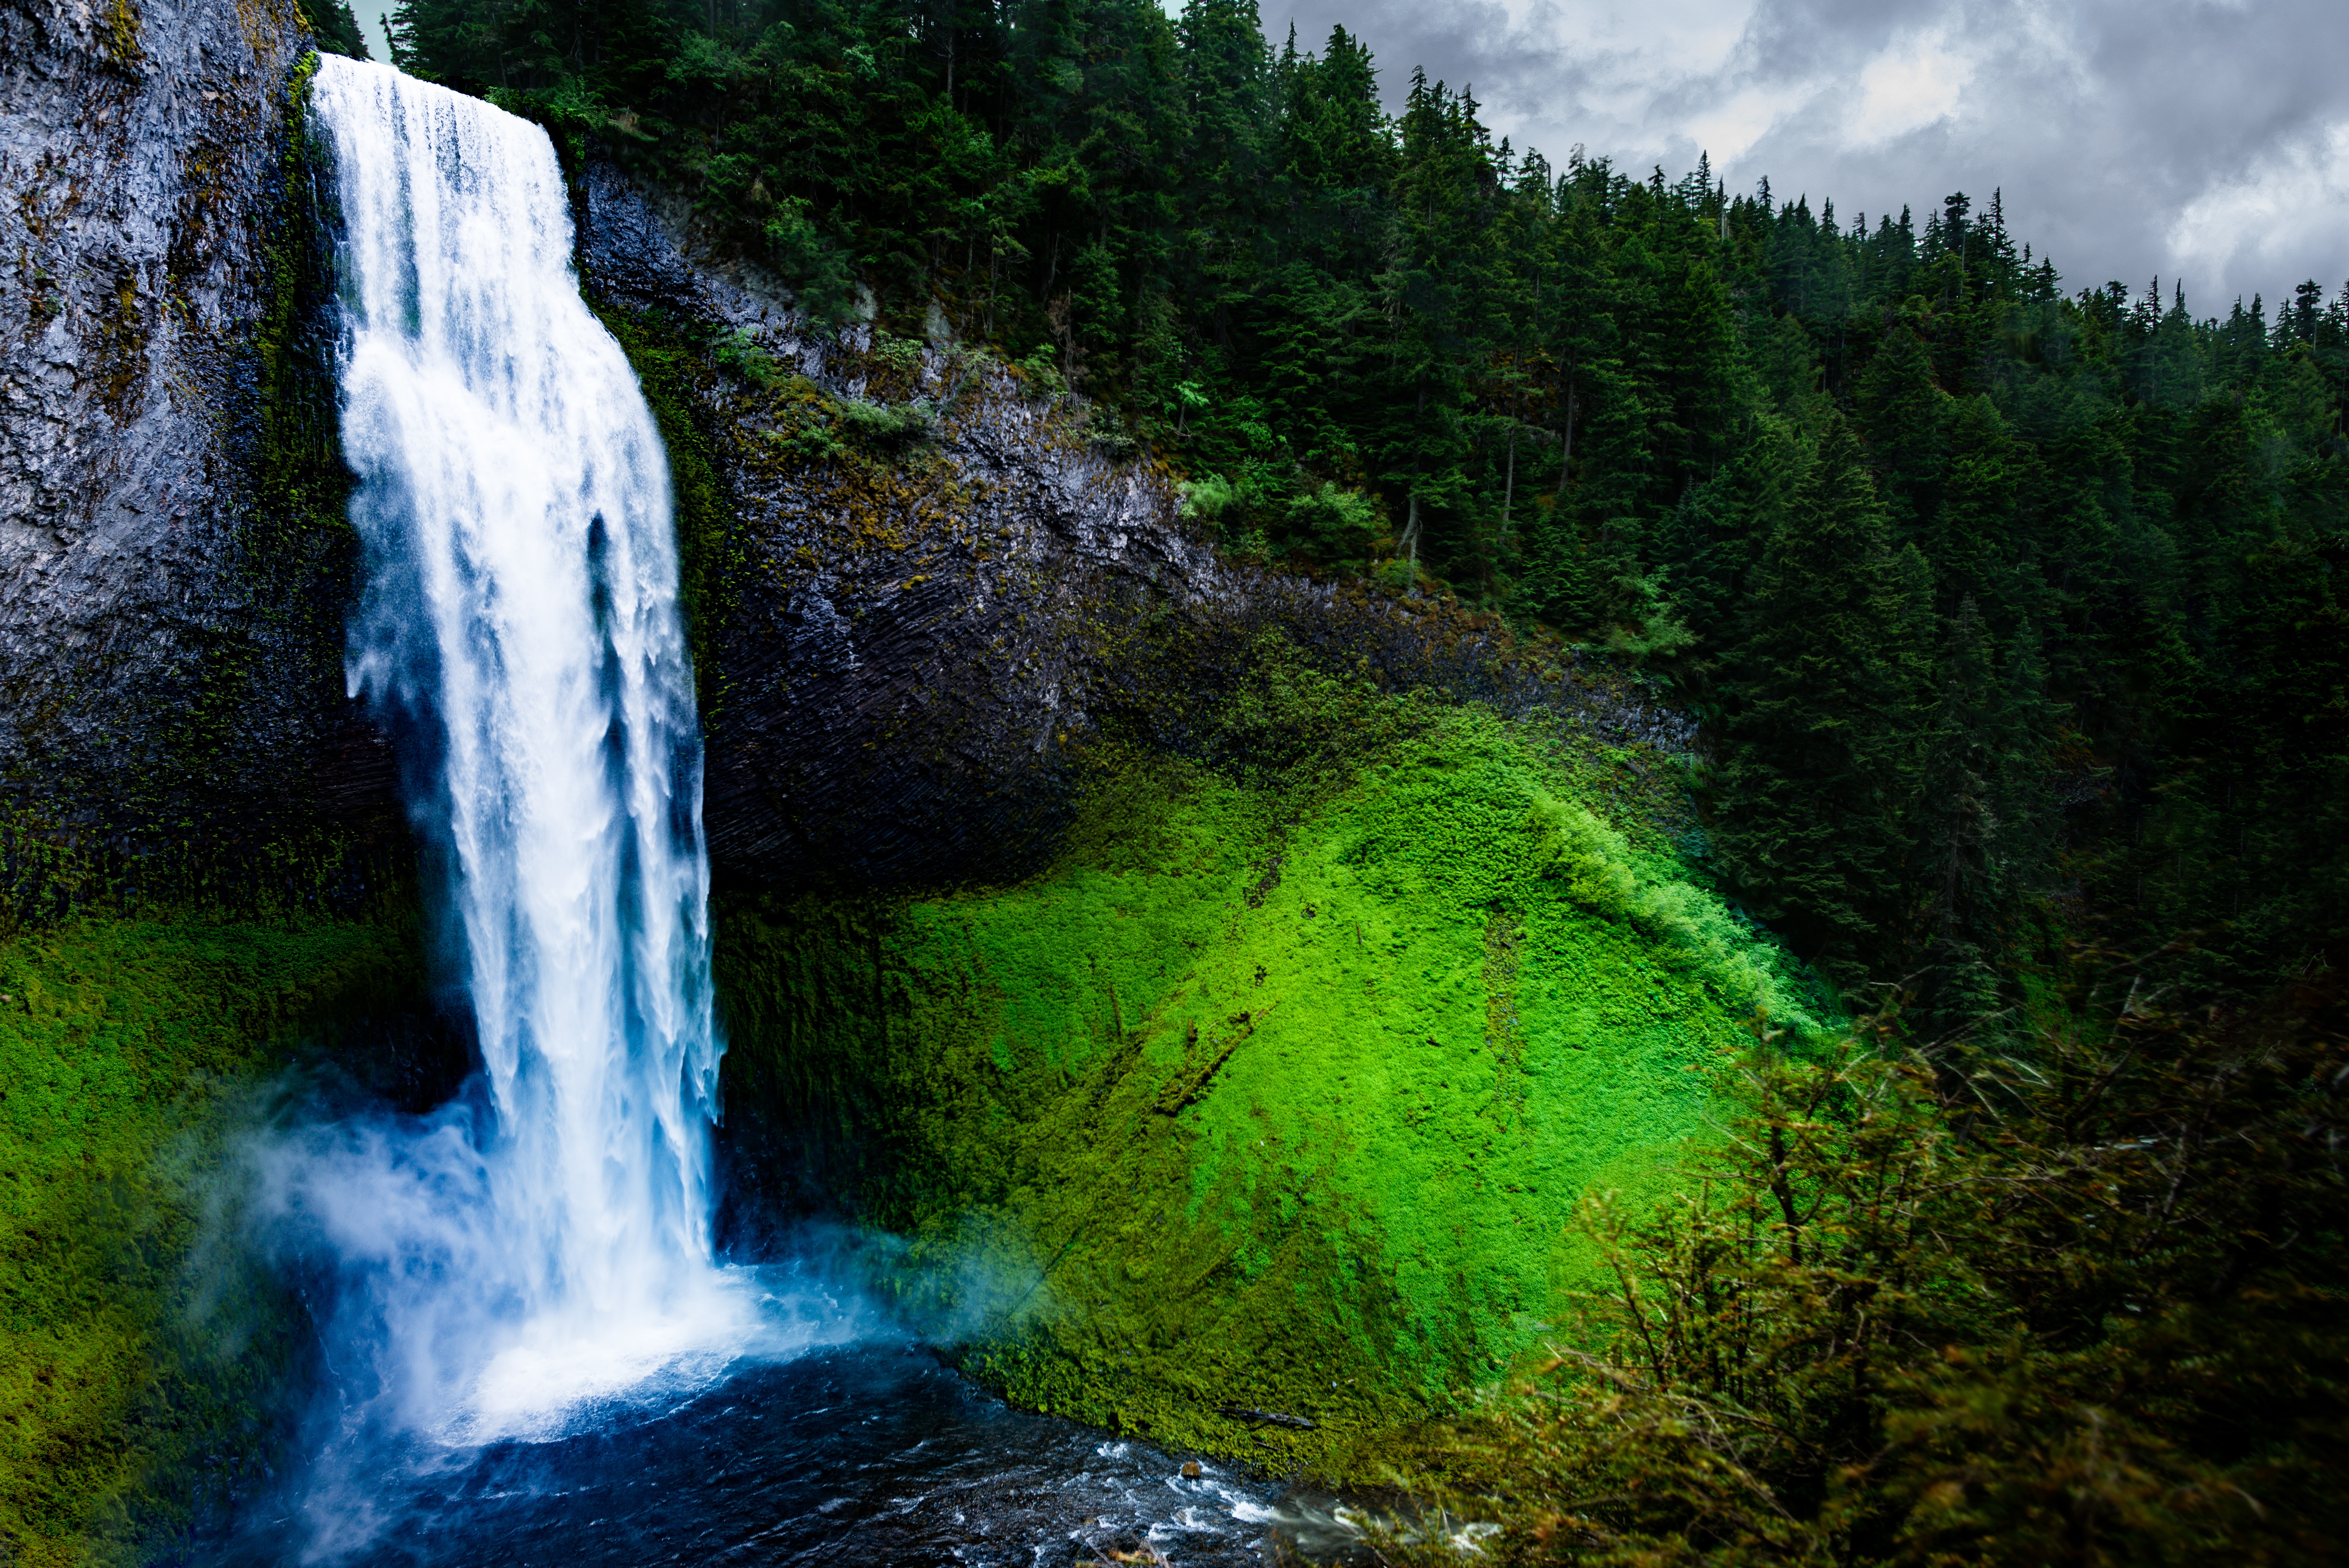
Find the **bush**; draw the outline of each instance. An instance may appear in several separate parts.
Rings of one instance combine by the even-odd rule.
[[[855,282],[847,254],[813,220],[805,200],[786,195],[763,230],[771,262],[796,293],[797,302],[812,322],[838,327],[854,315]]]
[[[1807,1061],[1781,1055],[1765,1038],[1737,1086],[1744,1106],[1713,1161],[1673,1206],[1637,1217],[1594,1200],[1583,1213],[1618,1281],[1535,1374],[1427,1440],[1402,1477],[1446,1529],[1399,1532],[1382,1546],[1397,1563],[1456,1563],[1464,1517],[1484,1563],[2315,1563],[2349,1535],[2349,1299],[2340,1086],[2349,1076],[2338,978],[2328,975],[2258,1012],[2177,1018],[2130,999],[2100,1025],[2050,1026],[2017,1052],[1914,1053],[1880,1017]]]
[[[1377,541],[1387,531],[1384,510],[1376,498],[1325,481],[1317,489],[1299,490],[1286,505],[1287,533],[1322,560],[1361,562],[1368,557]]]
[[[714,365],[763,388],[772,388],[785,375],[780,365],[760,346],[754,331],[748,327],[717,333],[711,340],[709,353]]]
[[[919,439],[929,432],[933,413],[927,403],[917,402],[894,407],[853,398],[838,404],[839,424],[843,429],[872,445],[892,445]]]

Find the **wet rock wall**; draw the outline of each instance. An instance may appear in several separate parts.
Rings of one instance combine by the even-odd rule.
[[[312,42],[292,0],[0,0],[0,807],[14,830],[144,850],[172,837],[221,846],[285,827],[378,812],[389,794],[388,750],[346,710],[338,666],[353,558],[320,331],[324,252],[290,102]]]
[[[722,521],[699,531],[683,508],[708,729],[707,827],[721,875],[760,885],[918,885],[1013,876],[1046,857],[1102,741],[1188,753],[1214,744],[1204,719],[1252,665],[1262,637],[1285,636],[1332,672],[1489,703],[1514,716],[1546,708],[1619,745],[1642,740],[1676,752],[1694,744],[1691,724],[1594,662],[1520,646],[1496,622],[1438,603],[1226,561],[1180,516],[1178,480],[1162,462],[1095,441],[1084,408],[959,341],[941,308],[918,343],[858,325],[841,335],[809,329],[781,288],[750,267],[709,259],[682,206],[634,185],[612,162],[590,159],[580,180],[581,262],[586,288],[635,352],[656,399],[693,427],[680,467],[680,496],[705,481],[721,495]]]

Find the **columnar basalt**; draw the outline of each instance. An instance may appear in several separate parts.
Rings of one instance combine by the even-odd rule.
[[[608,161],[591,160],[581,181],[584,281],[654,386],[691,427],[680,485],[705,461],[726,515],[698,537],[684,507],[709,738],[709,839],[721,872],[750,883],[885,885],[998,878],[1040,863],[1067,820],[1088,745],[1110,737],[1178,753],[1196,748],[1203,715],[1247,673],[1258,638],[1276,631],[1323,664],[1393,689],[1423,686],[1516,715],[1547,707],[1616,743],[1692,744],[1688,723],[1599,666],[1519,649],[1496,622],[1355,583],[1326,583],[1223,559],[1180,514],[1180,483],[1165,464],[1098,440],[1087,407],[958,340],[942,306],[921,340],[895,338],[868,322],[838,334],[809,327],[781,288],[752,268],[698,252],[683,209],[637,187]]]

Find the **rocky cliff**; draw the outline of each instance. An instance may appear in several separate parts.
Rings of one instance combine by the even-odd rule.
[[[698,243],[684,206],[635,185],[607,157],[574,146],[583,284],[638,363],[670,442],[709,730],[707,822],[720,872],[740,883],[869,885],[996,878],[1038,863],[1068,818],[1086,748],[1103,742],[1195,752],[1199,716],[1242,676],[1268,633],[1385,687],[1424,686],[1518,710],[1553,707],[1613,738],[1685,745],[1683,726],[1596,673],[1517,655],[1496,627],[1433,604],[1226,562],[1180,518],[1175,477],[1061,395],[960,340],[944,307],[919,340],[811,328],[776,282]],[[0,273],[0,782],[17,832],[203,847],[204,852],[380,819],[393,799],[389,746],[343,698],[340,630],[355,562],[334,425],[324,183],[298,108],[309,38],[300,12],[280,0],[82,6],[11,2],[0,10],[8,75],[0,157],[21,200],[0,213],[8,266]]]
[[[160,833],[232,841],[295,819],[334,820],[382,795],[385,755],[342,710],[339,626],[353,557],[341,511],[332,399],[319,373],[322,270],[290,100],[310,39],[292,1],[12,0],[0,6],[0,179],[16,198],[0,209],[0,794],[16,829],[154,845]]]
[[[897,338],[868,323],[841,334],[810,329],[772,279],[698,246],[685,206],[636,187],[607,160],[590,159],[579,191],[583,281],[632,350],[671,427],[709,725],[708,826],[720,872],[761,885],[937,883],[1011,875],[1046,856],[1069,815],[1087,750],[1105,744],[1194,756],[1211,744],[1202,722],[1252,666],[1267,635],[1306,648],[1319,665],[1393,689],[1423,686],[1516,715],[1548,708],[1612,741],[1689,745],[1687,723],[1572,655],[1526,656],[1496,624],[1436,603],[1226,561],[1180,514],[1177,479],[1056,387],[1039,385],[958,336],[948,309],[934,306],[921,338]]]

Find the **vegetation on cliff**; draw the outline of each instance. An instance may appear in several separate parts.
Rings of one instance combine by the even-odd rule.
[[[2316,285],[2198,319],[2177,294],[2109,284],[2066,294],[2053,263],[2010,232],[1996,197],[1844,222],[1828,203],[1725,191],[1708,171],[1637,179],[1578,150],[1561,166],[1491,139],[1469,98],[1415,77],[1401,116],[1382,112],[1369,50],[1341,30],[1317,53],[1268,46],[1246,0],[1197,0],[1172,21],[1150,0],[688,6],[647,0],[409,0],[394,19],[401,63],[473,90],[502,89],[693,201],[717,234],[773,267],[821,314],[869,285],[883,320],[916,331],[933,304],[1101,399],[1195,477],[1195,502],[1235,546],[1341,570],[1399,555],[1463,595],[1644,663],[1714,722],[1720,767],[1704,783],[1739,895],[1844,983],[1917,975],[1936,1031],[2018,999],[2017,967],[2052,960],[2041,934],[2091,914],[2112,944],[2150,953],[2188,929],[2202,984],[2269,985],[2344,931],[2343,634],[2331,572],[2343,537],[2349,304]]]
[[[728,1113],[759,1130],[735,1140],[735,1179],[812,1161],[823,1193],[907,1243],[878,1270],[917,1321],[972,1346],[970,1366],[1024,1402],[1184,1445],[1363,1473],[1367,1439],[1498,1374],[1561,1320],[1598,1260],[1566,1230],[1579,1198],[1602,1189],[1661,1198],[1757,1012],[1819,1028],[1812,984],[1692,878],[1691,833],[1669,760],[1649,748],[1613,748],[1553,719],[1516,723],[1329,676],[1273,635],[1194,759],[1105,742],[1084,759],[1092,783],[1059,862],[1034,880],[883,901],[742,896],[720,905],[719,972],[729,1031]]]
[[[1638,179],[1576,149],[1561,166],[1491,139],[1472,99],[1418,76],[1391,117],[1361,39],[1268,47],[1247,0],[1195,0],[1172,21],[1146,0],[684,7],[650,0],[408,0],[394,36],[403,63],[537,110],[695,205],[713,234],[779,272],[810,313],[918,331],[932,309],[1095,404],[1192,477],[1189,510],[1235,552],[1434,590],[1607,651],[1703,717],[1710,763],[1690,779],[1718,891],[1853,997],[1897,991],[1892,1034],[1805,1065],[1777,1048],[1721,1079],[1729,1142],[1676,1155],[1703,1196],[1651,1221],[1635,1200],[1560,1245],[1619,1264],[1616,1301],[1562,1322],[1563,1383],[1498,1405],[1429,1460],[1520,1560],[2095,1561],[2313,1556],[2337,1532],[2313,1498],[2342,1461],[2342,1344],[2310,1327],[2341,1307],[2333,1055],[2323,993],[2349,929],[2349,655],[2334,572],[2349,535],[2349,300],[2315,283],[2198,318],[2176,285],[2074,287],[2008,227],[1998,194],[1843,222],[1830,202],[1726,191],[1708,169]],[[1255,1122],[1179,1151],[1151,1109],[1193,1058],[1132,1047],[1151,1087],[1125,1085],[1117,1045],[1153,1027],[1156,976],[1119,968],[1124,908],[1161,920],[1164,894],[1088,892],[1121,863],[1081,838],[1042,881],[874,910],[737,908],[742,1070],[803,1077],[781,1103],[856,1107],[868,1212],[920,1237],[975,1209],[1018,1212],[1035,1279],[1078,1281],[988,1366],[1033,1397],[1227,1444],[1236,1431],[1128,1394],[1129,1355],[1200,1408],[1230,1336],[1193,1326],[1198,1380],[1149,1346],[1154,1300],[1078,1222],[1215,1163]],[[1377,1256],[1369,1205],[1296,1222],[1289,1253],[1264,1245],[1257,1197],[1194,1200],[1170,1232],[1141,1210],[1126,1253],[1237,1260],[1190,1311],[1236,1315],[1244,1288],[1290,1291],[1326,1368],[1379,1367],[1392,1389],[1491,1375],[1490,1360],[1395,1350],[1437,1320],[1497,1342],[1489,1302],[1380,1315],[1343,1305],[1341,1257]],[[1346,799],[1394,802],[1426,844],[1506,856],[1513,840],[1475,805],[1362,762]],[[817,1069],[812,998],[935,1023],[926,1045],[871,1024],[838,1080]],[[1494,954],[1443,1011],[1499,1075],[1515,1047],[1488,1023],[1515,971]],[[1173,788],[1144,816],[1171,847],[1213,832],[1212,790]],[[1245,1342],[1267,1372],[1230,1408],[1312,1392],[1278,1336]],[[1334,985],[1259,1019],[1216,1082],[1292,1017],[1350,1018]],[[1348,841],[1340,817],[1301,813],[1252,862]],[[2099,997],[2069,980],[2083,944],[2114,958],[2132,995]],[[1398,1075],[1442,1061],[1438,1028],[1371,1054]],[[1356,1045],[1327,1038],[1285,1078],[1299,1092]],[[1523,1274],[1504,1245],[1477,1264],[1496,1302]],[[1470,746],[1455,716],[1394,748]],[[1343,1444],[1263,1435],[1336,1462]],[[1210,962],[1155,947],[1202,985]]]
[[[2340,1087],[2349,1076],[2340,977],[2324,973],[2256,1007],[2180,1015],[2148,1000],[2141,965],[2090,954],[2064,976],[2070,1018],[2014,1050],[1915,1055],[1880,1018],[1852,1041],[1793,1061],[1774,1050],[1750,1057],[1726,1095],[1738,1111],[1678,1200],[1656,1212],[1596,1203],[1582,1217],[1610,1273],[1550,1362],[1494,1391],[1464,1418],[1423,1429],[1406,1467],[1446,1522],[1384,1543],[1395,1563],[1457,1563],[1464,1532],[1487,1563],[1609,1564],[2317,1563],[2334,1560],[2349,1524],[2343,1412],[2349,1395],[2349,1276]]]
[[[12,1563],[55,1565],[136,1556],[151,1532],[268,1471],[291,1414],[300,1321],[279,1282],[241,1259],[230,1236],[199,1255],[199,1235],[221,1218],[212,1182],[263,1080],[303,1042],[331,1042],[345,1026],[374,1053],[426,988],[414,926],[402,921],[235,920],[182,914],[86,918],[18,933],[0,943],[0,1539]]]

